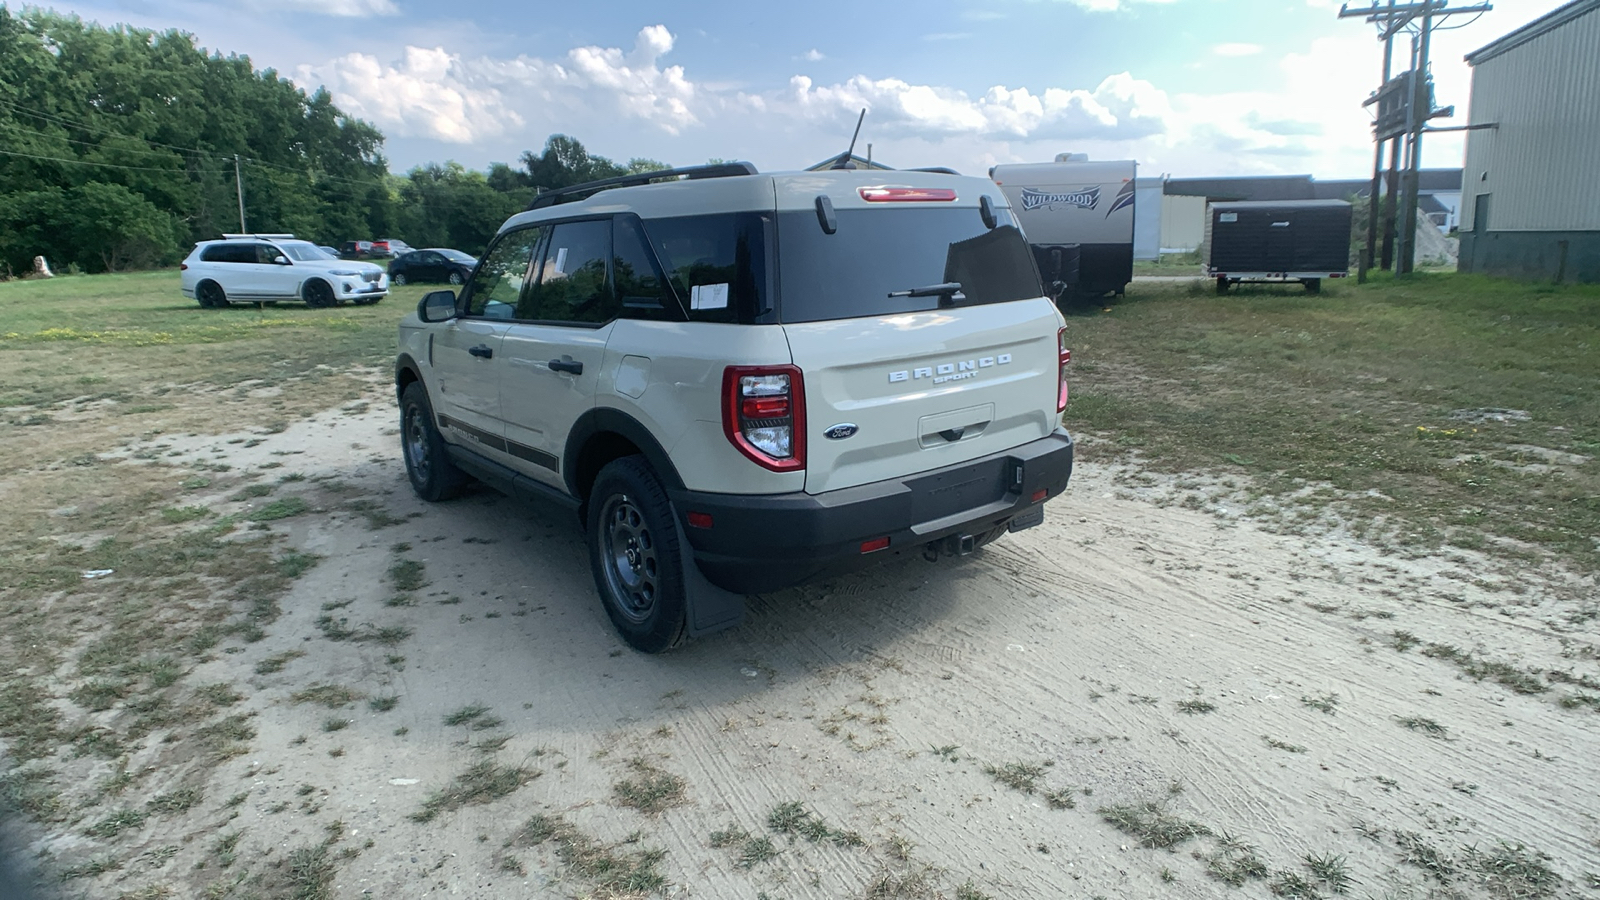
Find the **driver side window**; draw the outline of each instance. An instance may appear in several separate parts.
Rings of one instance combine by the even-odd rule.
[[[467,315],[496,319],[513,319],[527,279],[533,255],[544,229],[539,227],[531,227],[510,232],[502,236],[487,253],[473,276],[468,288]]]

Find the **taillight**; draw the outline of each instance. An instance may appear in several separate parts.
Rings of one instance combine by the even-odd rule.
[[[878,187],[863,187],[857,190],[863,200],[873,202],[896,201],[956,201],[957,193],[954,189],[944,188]]]
[[[1068,402],[1067,367],[1071,360],[1071,351],[1065,346],[1065,335],[1066,329],[1063,327],[1058,330],[1058,371],[1059,375],[1058,402],[1057,413],[1064,412]]]
[[[805,429],[803,376],[800,368],[790,365],[775,366],[730,366],[725,369],[723,384],[723,423],[726,436],[744,455],[765,468],[775,471],[803,470],[805,463]]]
[[[180,264],[180,271],[186,271],[188,268],[186,261]]]

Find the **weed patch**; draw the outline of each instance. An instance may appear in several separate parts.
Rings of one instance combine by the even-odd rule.
[[[788,836],[792,842],[799,837],[811,843],[828,842],[841,847],[855,847],[864,846],[864,839],[855,831],[841,831],[829,825],[820,817],[809,811],[800,802],[790,801],[778,805],[770,812],[767,821],[768,828],[776,833]]]
[[[409,817],[415,822],[430,822],[441,813],[453,811],[467,805],[482,805],[508,795],[543,774],[537,770],[516,766],[504,766],[488,759],[477,762],[455,777],[450,785],[430,796],[419,811]]]
[[[632,776],[616,782],[613,786],[613,797],[619,805],[634,809],[647,815],[656,815],[668,808],[683,804],[686,784],[682,778],[664,771],[641,757],[628,762]]]
[[[1164,804],[1151,802],[1101,807],[1098,812],[1104,821],[1121,831],[1135,838],[1142,847],[1160,849],[1171,849],[1188,840],[1211,834],[1210,829],[1199,823],[1184,819],[1169,812]]]
[[[667,854],[664,850],[652,849],[624,851],[619,846],[607,845],[582,832],[559,816],[534,815],[506,844],[506,848],[538,846],[548,841],[555,843],[557,857],[571,875],[586,882],[594,896],[642,895],[661,890],[667,882],[658,867]]]

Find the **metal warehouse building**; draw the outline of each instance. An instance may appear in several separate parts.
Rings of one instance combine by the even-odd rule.
[[[1534,280],[1600,282],[1600,0],[1576,0],[1466,56],[1473,73],[1469,123],[1480,128],[1468,132],[1462,188],[1460,270]]]

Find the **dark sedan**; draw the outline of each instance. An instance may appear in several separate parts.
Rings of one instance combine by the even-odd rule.
[[[397,285],[422,282],[442,282],[458,285],[466,282],[477,263],[477,259],[457,250],[438,248],[408,251],[398,256],[387,265],[391,283]]]

